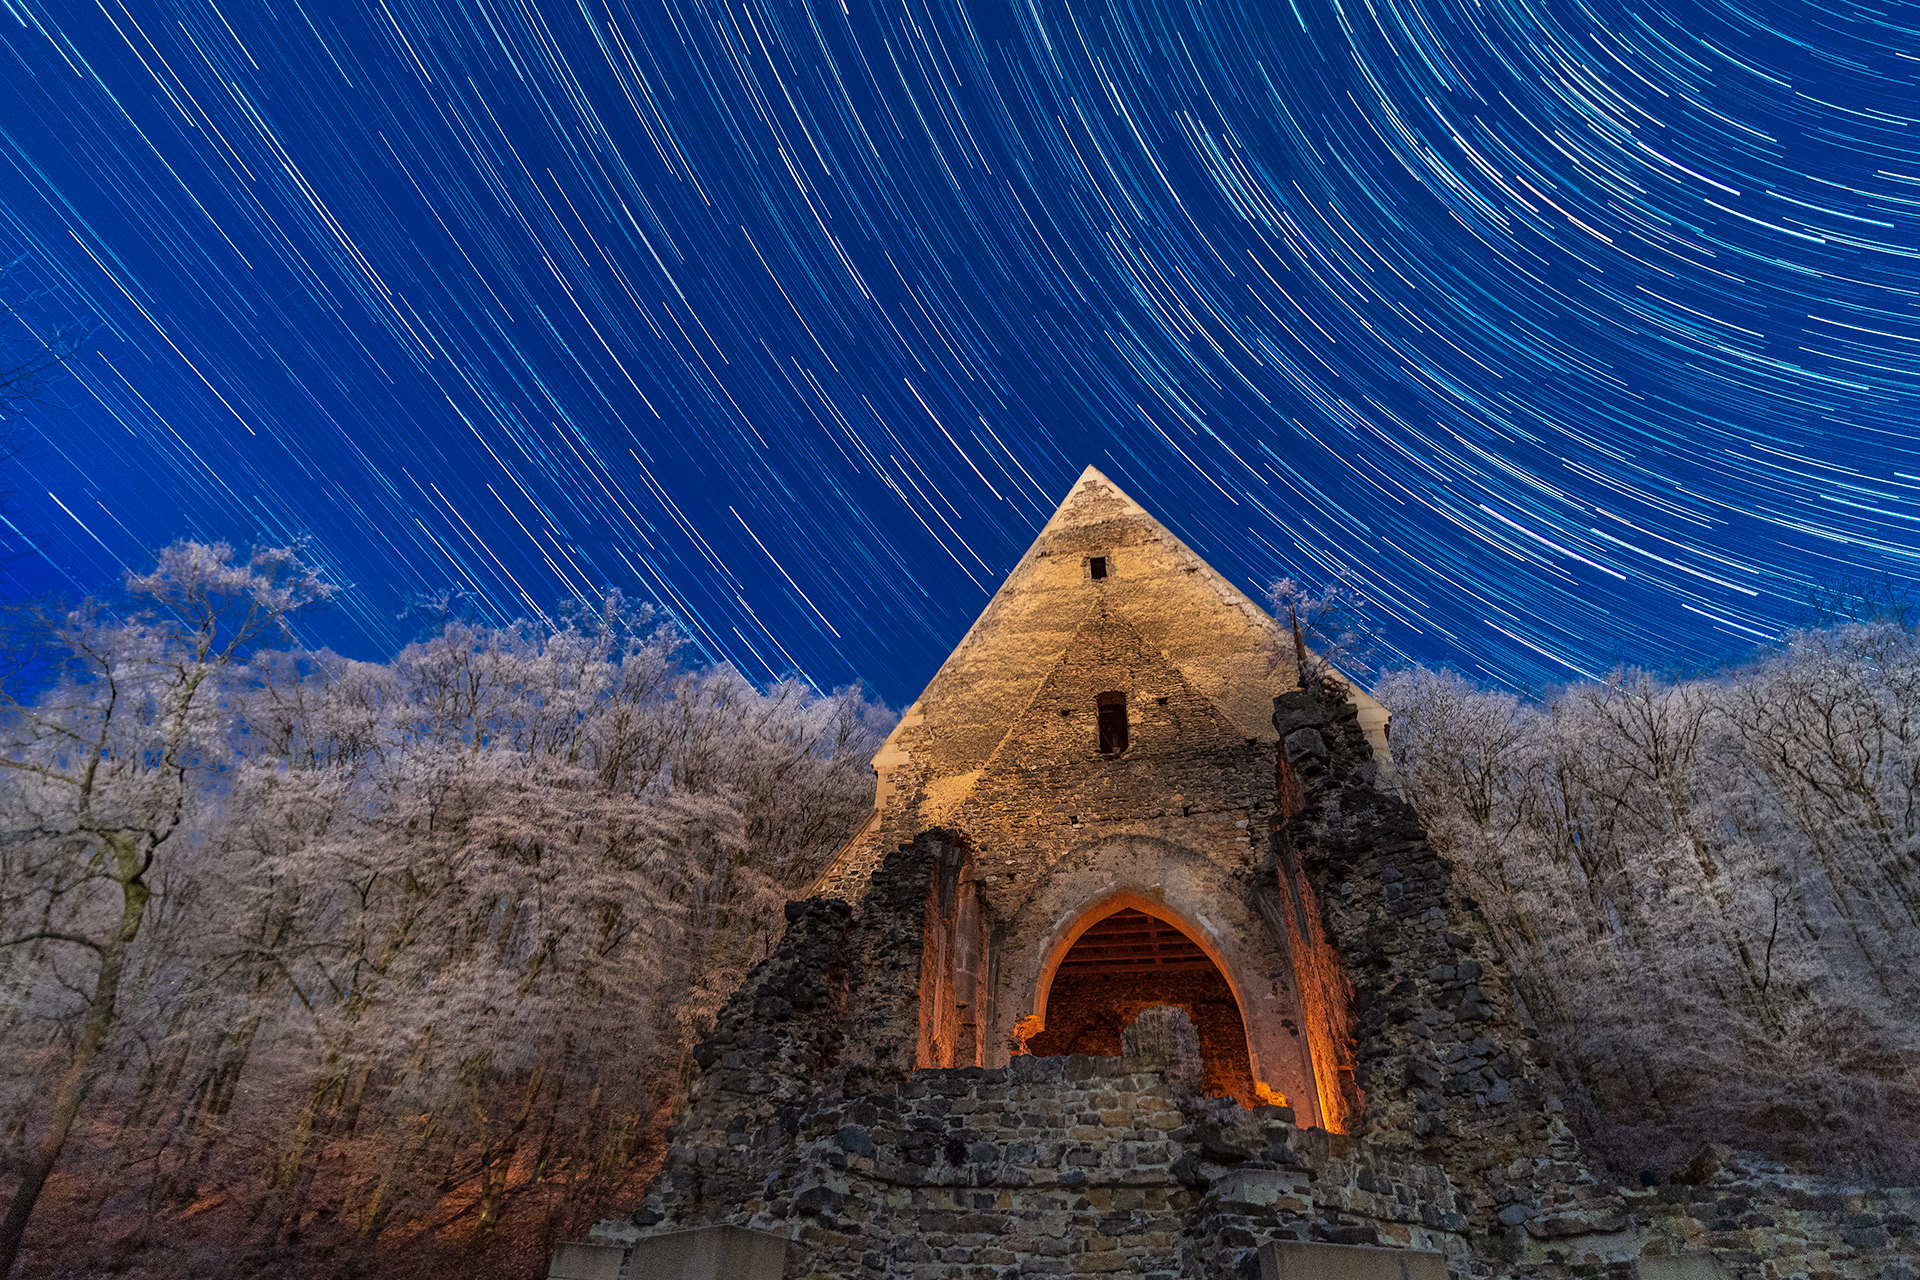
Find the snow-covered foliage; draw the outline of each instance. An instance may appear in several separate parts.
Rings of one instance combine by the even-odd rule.
[[[1272,614],[1291,636],[1291,643],[1272,655],[1272,667],[1294,665],[1303,684],[1332,676],[1341,679],[1364,676],[1373,670],[1374,652],[1368,637],[1368,598],[1355,575],[1341,571],[1318,593],[1289,577],[1276,580],[1267,588],[1267,601]]]
[[[102,1010],[93,973],[123,914],[100,824],[166,834],[136,878],[152,895],[126,951],[80,1134],[62,1161],[118,1173],[95,1193],[170,1219],[216,1207],[252,1248],[316,1234],[350,1248],[456,1223],[483,1235],[506,1215],[563,1230],[643,1171],[695,1038],[778,930],[781,911],[860,821],[872,797],[867,761],[889,726],[884,710],[853,691],[823,698],[797,682],[759,689],[730,667],[687,664],[675,630],[616,598],[561,622],[496,629],[451,620],[384,664],[253,646],[295,608],[328,592],[296,554],[179,545],[130,585],[162,610],[122,620],[75,616],[64,677],[5,719],[0,831],[0,1110],[9,1142],[0,1187],[10,1192],[43,1133],[76,1037]],[[73,779],[104,775],[82,814]]]
[[[1595,1144],[1626,1176],[1649,1168],[1665,1176],[1704,1141],[1732,1142],[1804,1166],[1905,1181],[1920,1177],[1920,851],[1920,634],[1885,620],[1800,632],[1736,670],[1711,678],[1669,681],[1630,671],[1532,706],[1443,672],[1393,672],[1375,690],[1394,713],[1390,738],[1404,792],[1481,903]]]

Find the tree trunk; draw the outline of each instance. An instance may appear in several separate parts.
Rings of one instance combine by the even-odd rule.
[[[85,1097],[93,1069],[114,1024],[118,989],[124,973],[128,950],[140,927],[150,894],[143,881],[122,881],[123,911],[118,932],[101,950],[95,989],[74,1055],[54,1097],[46,1129],[32,1147],[21,1182],[0,1225],[0,1280],[11,1272],[18,1257],[31,1215],[65,1144]]]

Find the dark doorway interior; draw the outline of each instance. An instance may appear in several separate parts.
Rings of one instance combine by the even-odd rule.
[[[1233,1096],[1246,1105],[1253,1104],[1253,1085],[1245,1029],[1233,991],[1208,955],[1177,927],[1133,908],[1125,908],[1093,924],[1058,962],[1047,1002],[1045,1030],[1028,1042],[1028,1052],[1041,1056],[1068,1054],[1119,1056],[1122,1031],[1143,1007],[1167,1003],[1185,1009],[1199,1032],[1203,1067],[1203,1090],[1210,1095]]]

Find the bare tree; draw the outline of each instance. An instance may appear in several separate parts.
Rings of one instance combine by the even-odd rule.
[[[129,956],[146,920],[155,878],[187,811],[196,750],[201,746],[221,675],[294,614],[333,592],[292,548],[263,548],[238,561],[229,547],[178,543],[161,552],[155,572],[128,579],[129,592],[152,602],[153,611],[120,620],[91,604],[68,615],[64,639],[71,661],[60,683],[46,698],[7,707],[7,743],[0,767],[11,776],[4,861],[0,866],[0,949],[44,945],[78,949],[93,965],[68,1060],[43,1102],[39,1126],[0,1230],[0,1277],[10,1272],[38,1198],[68,1139],[111,1031]]]
[[[1894,617],[1797,633],[1742,666],[1711,678],[1665,681],[1630,670],[1532,706],[1443,673],[1393,672],[1375,690],[1394,713],[1393,745],[1404,792],[1482,903],[1599,1151],[1630,1175],[1649,1164],[1683,1159],[1704,1140],[1730,1141],[1828,1172],[1910,1179],[1920,1131],[1898,1118],[1920,1113],[1920,1099],[1905,1065],[1920,1055],[1911,1009],[1920,996],[1920,637]]]
[[[1370,630],[1367,612],[1370,601],[1352,574],[1342,571],[1317,593],[1288,577],[1276,581],[1268,588],[1268,600],[1275,617],[1292,635],[1291,653],[1273,655],[1275,668],[1291,659],[1304,686],[1329,677],[1344,678],[1364,675],[1371,667],[1373,652],[1366,638]]]
[[[90,1104],[103,1119],[68,1146],[76,1169],[148,1170],[134,1187],[80,1175],[120,1208],[190,1227],[202,1239],[245,1239],[256,1249],[333,1247],[339,1258],[422,1238],[482,1241],[505,1226],[534,1236],[575,1226],[648,1168],[664,1110],[685,1086],[688,1055],[726,996],[778,935],[783,901],[811,878],[864,814],[872,792],[867,761],[886,731],[886,714],[853,689],[824,698],[797,683],[758,688],[730,667],[688,665],[673,626],[614,597],[558,621],[493,628],[453,616],[386,663],[306,651],[256,652],[208,680],[177,824],[151,874],[152,901],[120,987],[117,1019]],[[40,1058],[65,1060],[58,1029],[81,1025],[87,1005],[71,988],[93,951],[43,939],[0,950],[0,1019],[19,1010]],[[0,1108],[27,1073],[0,1061]],[[44,716],[77,701],[72,691],[24,710]],[[210,1242],[203,1268],[217,1271],[234,1260]]]

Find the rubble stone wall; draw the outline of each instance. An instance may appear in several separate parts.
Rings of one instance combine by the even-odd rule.
[[[722,1126],[703,1144],[679,1143],[638,1221],[651,1232],[723,1223],[789,1235],[803,1245],[795,1277],[910,1276],[917,1280],[973,1280],[986,1277],[1111,1274],[1220,1280],[1251,1274],[1253,1252],[1267,1239],[1293,1239],[1442,1248],[1465,1260],[1463,1200],[1437,1168],[1406,1166],[1351,1139],[1295,1127],[1285,1108],[1243,1110],[1229,1100],[1206,1101],[1172,1087],[1161,1064],[1118,1058],[1022,1056],[1006,1068],[925,1069],[887,1093],[857,1099],[822,1093],[773,1126]],[[720,1185],[740,1190],[723,1205],[702,1191]]]
[[[1017,1057],[1005,1068],[919,1069],[863,1094],[855,1088],[840,1029],[853,1024],[861,955],[873,960],[907,933],[857,925],[844,902],[791,903],[786,939],[737,992],[694,1057],[700,1069],[661,1174],[640,1211],[595,1232],[604,1243],[723,1222],[795,1240],[788,1276],[969,1280],[1066,1275],[1135,1275],[1167,1280],[1252,1280],[1256,1250],[1271,1239],[1439,1249],[1459,1280],[1634,1280],[1639,1258],[1710,1255],[1728,1280],[1913,1280],[1920,1198],[1914,1191],[1852,1191],[1721,1161],[1691,1186],[1615,1192],[1594,1182],[1549,1114],[1545,1148],[1519,1152],[1497,1167],[1447,1146],[1425,1153],[1390,1128],[1353,1137],[1297,1127],[1289,1110],[1196,1096],[1193,1065],[1179,1069],[1129,1043],[1133,1057]],[[925,843],[897,859],[901,919],[920,919],[926,898],[906,891],[920,869],[931,874],[939,852]],[[1448,1112],[1470,1142],[1474,1127]]]
[[[1400,1145],[1475,1186],[1474,1219],[1479,1230],[1537,1220],[1550,1234],[1614,1230],[1624,1219],[1624,1205],[1594,1179],[1544,1086],[1544,1065],[1519,1012],[1476,905],[1455,887],[1450,869],[1431,847],[1411,806],[1377,787],[1377,767],[1353,705],[1333,685],[1323,684],[1276,698],[1275,726],[1299,792],[1299,807],[1276,838],[1307,879],[1329,944],[1338,954],[1350,990],[1349,1021],[1356,1088],[1362,1102],[1356,1132],[1385,1144]]]

